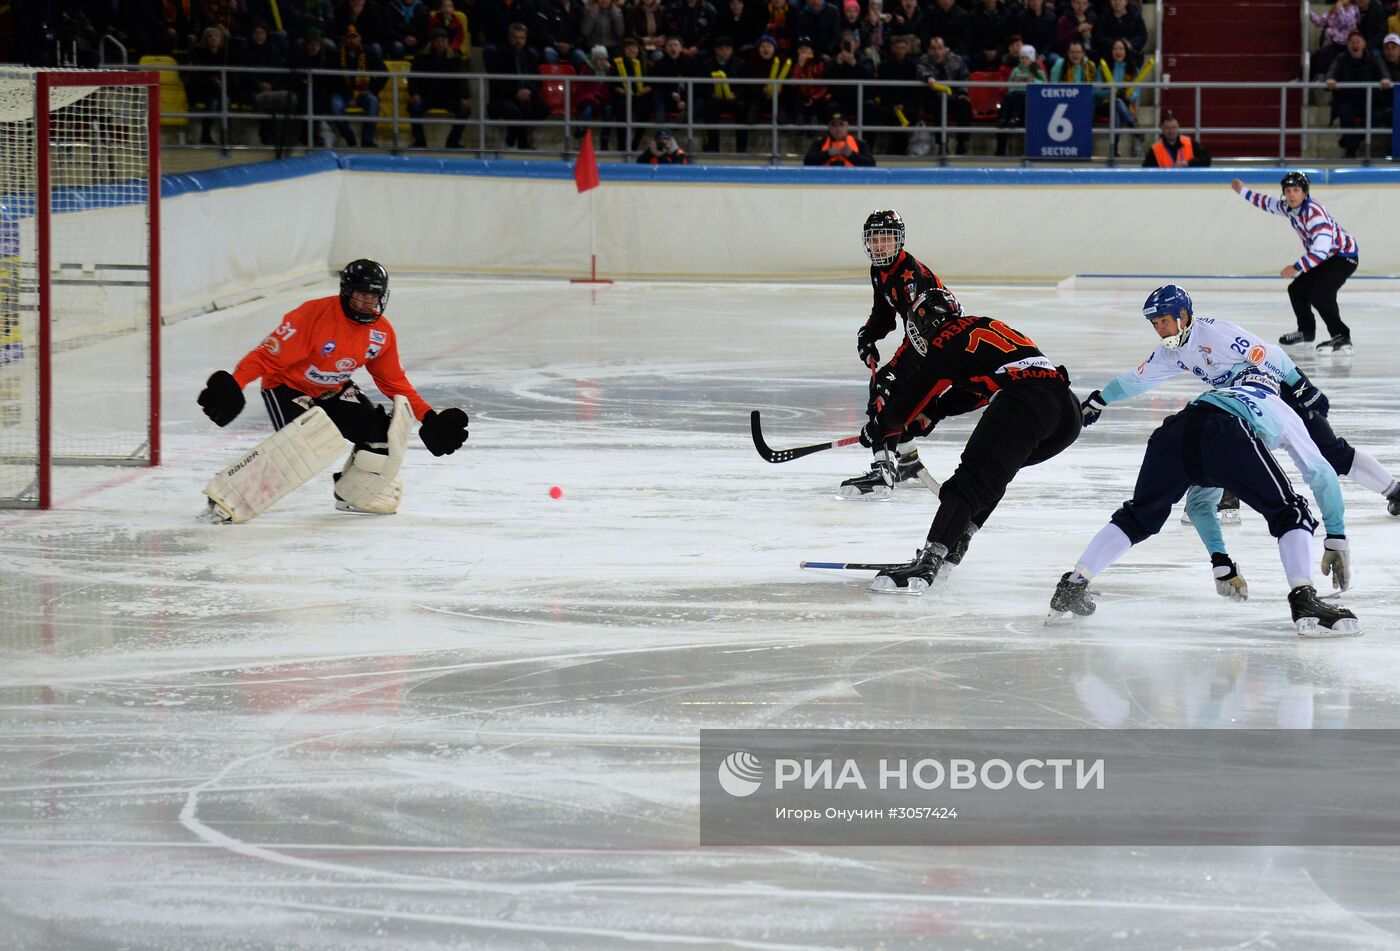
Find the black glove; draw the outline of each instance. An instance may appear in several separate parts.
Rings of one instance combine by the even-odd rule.
[[[883,445],[887,438],[882,427],[873,422],[868,422],[862,429],[859,436],[860,444],[867,448],[873,448],[877,445]]]
[[[875,339],[867,327],[863,326],[858,333],[858,344],[857,349],[860,360],[866,366],[873,369],[880,362],[880,356]]]
[[[1100,390],[1094,390],[1080,405],[1083,426],[1088,427],[1097,421],[1108,404],[1102,399]]]
[[[1328,399],[1320,390],[1316,388],[1302,371],[1298,371],[1300,377],[1297,383],[1285,388],[1290,395],[1289,401],[1301,417],[1306,420],[1311,412],[1324,416],[1328,415],[1329,405]]]
[[[460,408],[449,408],[440,413],[430,409],[421,420],[419,436],[426,447],[435,456],[449,455],[461,448],[468,437],[468,415]]]
[[[226,371],[219,370],[212,374],[196,400],[205,414],[209,418],[219,427],[224,427],[234,420],[245,406],[245,399],[241,389],[232,375]]]
[[[903,438],[916,437],[926,437],[933,431],[940,418],[935,413],[931,412],[932,406],[925,408],[923,413],[916,415],[906,426],[903,434]],[[927,418],[927,424],[920,421]]]

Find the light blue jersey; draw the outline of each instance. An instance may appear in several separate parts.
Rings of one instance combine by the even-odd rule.
[[[1321,511],[1328,535],[1345,535],[1344,506],[1337,474],[1318,449],[1301,418],[1277,393],[1259,384],[1245,383],[1211,390],[1191,401],[1214,405],[1244,420],[1269,450],[1284,449],[1304,476]],[[1221,495],[1221,489],[1192,486],[1187,495],[1187,512],[1208,550],[1214,553],[1226,553],[1216,509]]]
[[[1278,345],[1267,342],[1235,324],[1214,318],[1194,316],[1186,343],[1176,350],[1160,345],[1137,367],[1116,377],[1101,389],[1101,398],[1107,405],[1142,394],[1181,373],[1192,374],[1205,385],[1212,387],[1226,386],[1241,371],[1252,367],[1265,372],[1285,386],[1296,384],[1301,377],[1293,361]]]

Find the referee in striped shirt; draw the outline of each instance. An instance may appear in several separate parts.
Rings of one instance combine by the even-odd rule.
[[[1317,344],[1318,353],[1349,353],[1352,349],[1349,329],[1339,315],[1337,292],[1358,267],[1358,243],[1335,220],[1320,203],[1309,197],[1310,182],[1304,172],[1292,171],[1281,179],[1282,200],[1252,191],[1237,178],[1232,181],[1233,190],[1261,211],[1286,217],[1303,243],[1303,255],[1282,269],[1279,276],[1292,278],[1288,291],[1299,329],[1279,337],[1279,344],[1292,345],[1313,342],[1316,330],[1313,310],[1322,318],[1331,337]]]

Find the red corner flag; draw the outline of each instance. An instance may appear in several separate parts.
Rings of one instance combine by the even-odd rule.
[[[600,177],[590,130],[586,130],[585,137],[574,167],[574,176],[578,192],[582,193],[600,186]]]

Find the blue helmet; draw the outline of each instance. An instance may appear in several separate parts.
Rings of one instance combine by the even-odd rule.
[[[1177,332],[1161,339],[1161,344],[1170,350],[1180,349],[1188,339],[1192,322],[1193,305],[1189,294],[1180,285],[1170,284],[1159,288],[1151,293],[1146,300],[1143,307],[1143,314],[1146,319],[1153,320],[1163,317],[1177,318]],[[1187,316],[1181,319],[1181,312],[1184,307]]]
[[[1189,293],[1179,285],[1168,284],[1153,291],[1147,298],[1143,306],[1143,314],[1146,319],[1151,320],[1164,316],[1177,317],[1183,307],[1189,315],[1193,313],[1193,305]]]

